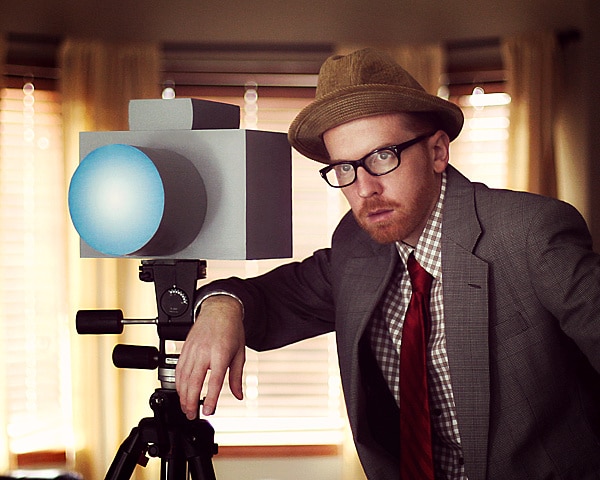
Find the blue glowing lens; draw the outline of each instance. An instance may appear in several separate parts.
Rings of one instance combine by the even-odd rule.
[[[81,162],[71,179],[68,198],[68,203],[72,222],[81,238],[94,249],[107,255],[120,256],[135,252],[145,245],[157,231],[164,213],[165,195],[163,184],[159,172],[150,158],[136,147],[120,144],[112,144],[97,148],[88,154]]]

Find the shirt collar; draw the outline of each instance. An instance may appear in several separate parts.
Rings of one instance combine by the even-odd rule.
[[[442,174],[442,181],[440,194],[435,206],[417,243],[414,247],[402,242],[396,242],[396,246],[400,256],[406,266],[409,255],[414,252],[415,258],[423,268],[431,274],[436,280],[441,281],[442,277],[441,264],[441,245],[442,223],[442,215],[447,181],[445,170]]]

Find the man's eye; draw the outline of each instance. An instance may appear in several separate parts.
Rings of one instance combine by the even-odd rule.
[[[397,165],[397,158],[394,152],[390,150],[385,149],[374,153],[366,160],[367,165],[372,172],[378,174],[385,173]]]
[[[372,159],[375,163],[379,162],[383,163],[384,162],[389,162],[395,159],[395,155],[392,151],[388,150],[382,150],[373,155]]]
[[[341,164],[334,167],[335,170],[337,175],[340,176],[345,176],[350,174],[354,171],[352,165],[348,164]]]

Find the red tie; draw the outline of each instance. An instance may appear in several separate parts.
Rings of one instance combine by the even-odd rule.
[[[429,311],[430,291],[433,277],[423,269],[411,253],[407,263],[413,291],[403,325],[400,362],[400,424],[401,444],[400,467],[402,480],[413,480],[428,479],[433,480],[434,476],[432,454],[431,429],[427,377],[426,352],[430,315]]]

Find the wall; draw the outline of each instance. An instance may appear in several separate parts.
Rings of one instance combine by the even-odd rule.
[[[25,1],[3,1],[0,31],[26,32],[120,39],[175,41],[230,42],[386,42],[392,41],[415,42],[496,36],[534,29],[561,29],[580,25],[583,20],[585,0],[485,0],[476,2],[451,0],[442,2],[435,0],[303,0],[292,2],[281,0],[258,0],[251,2],[234,2],[230,0],[172,0],[168,2],[153,0],[106,0],[99,2],[88,0],[30,0]]]

